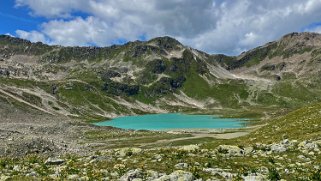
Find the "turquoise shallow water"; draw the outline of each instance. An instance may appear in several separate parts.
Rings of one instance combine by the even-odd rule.
[[[155,114],[132,116],[128,116],[115,118],[110,121],[95,123],[95,125],[102,126],[109,126],[126,129],[143,130],[159,130],[182,129],[191,129],[214,128],[239,128],[244,127],[245,119],[230,118],[221,118],[210,115],[192,115],[169,113],[171,114]]]

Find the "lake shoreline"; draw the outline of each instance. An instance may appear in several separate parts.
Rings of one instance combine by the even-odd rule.
[[[163,114],[151,114],[128,116],[123,116],[112,119],[107,121],[92,123],[96,126],[101,127],[108,126],[125,130],[129,130],[136,131],[140,130],[151,131],[159,131],[171,133],[175,133],[176,132],[180,134],[185,133],[219,133],[234,132],[242,128],[247,128],[251,123],[251,119],[241,118],[224,118],[217,115],[191,114],[177,113],[167,113]]]

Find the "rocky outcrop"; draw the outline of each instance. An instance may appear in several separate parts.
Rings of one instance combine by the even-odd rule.
[[[104,83],[102,90],[103,90],[110,94],[117,95],[121,95],[132,96],[138,94],[140,87],[138,85],[134,85],[126,84],[115,82],[109,79]]]

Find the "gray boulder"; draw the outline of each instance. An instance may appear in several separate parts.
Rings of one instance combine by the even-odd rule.
[[[188,164],[186,163],[179,163],[175,165],[175,168],[179,169],[183,169],[188,167]]]
[[[126,173],[120,178],[120,181],[134,181],[136,178],[136,180],[138,179],[142,179],[143,176],[142,171],[141,169],[136,169],[134,170],[130,170]]]
[[[272,152],[279,153],[287,151],[287,147],[283,144],[272,144],[271,147],[270,146]]]
[[[304,141],[298,144],[298,148],[302,150],[306,150],[308,151],[315,150],[315,151],[319,150],[319,147],[317,143],[310,141]]]
[[[169,175],[165,175],[157,179],[154,179],[154,181],[193,181],[194,179],[194,177],[192,173],[180,170],[176,170],[178,171],[175,171]]]

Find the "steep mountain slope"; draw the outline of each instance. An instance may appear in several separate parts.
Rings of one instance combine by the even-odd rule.
[[[55,115],[63,115],[79,117],[90,119],[100,119],[125,114],[183,111],[197,111],[221,114],[233,112],[245,112],[248,116],[253,115],[259,116],[279,110],[279,108],[292,109],[320,99],[318,59],[320,55],[320,35],[308,33],[286,35],[280,40],[246,52],[237,57],[231,57],[223,55],[210,55],[183,45],[175,39],[168,37],[161,37],[144,42],[138,41],[120,45],[102,48],[94,47],[71,47],[51,46],[40,43],[32,43],[28,41],[4,35],[0,36],[0,94],[4,97],[9,97],[17,101],[40,111]]]
[[[318,100],[320,100],[320,80],[319,78],[321,65],[319,59],[320,59],[321,41],[321,35],[316,33],[293,33],[283,36],[280,40],[269,43],[265,45],[243,53],[237,57],[227,57],[221,56],[220,62],[222,66],[234,74],[247,77],[264,78],[273,81],[273,85],[268,92],[271,93],[273,100],[282,100],[284,106],[298,106]],[[217,54],[212,57],[217,57]]]

